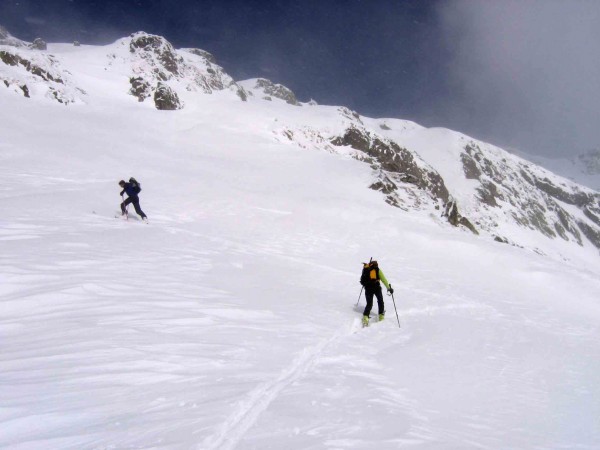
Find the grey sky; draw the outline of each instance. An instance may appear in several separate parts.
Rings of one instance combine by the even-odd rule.
[[[447,74],[455,87],[455,93],[446,100],[456,117],[453,121],[467,131],[472,131],[499,143],[533,153],[551,155],[568,155],[600,146],[600,1],[517,0],[487,1],[456,0],[439,5],[440,25],[447,40],[453,48]]]

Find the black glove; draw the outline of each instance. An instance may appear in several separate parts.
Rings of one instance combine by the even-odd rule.
[[[390,287],[391,288],[387,291],[391,294],[395,293],[394,292],[394,289]]]

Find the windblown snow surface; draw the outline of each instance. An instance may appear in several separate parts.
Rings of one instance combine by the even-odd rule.
[[[310,114],[317,121],[335,107],[296,107],[275,102],[242,102],[229,92],[189,95],[182,111],[163,112],[122,93],[129,87],[125,74],[107,72],[84,57],[102,51],[54,45],[49,48],[66,62],[87,95],[84,103],[66,107],[55,102],[27,99],[0,88],[0,448],[15,449],[595,449],[600,447],[600,264],[591,250],[540,238],[546,246],[563,245],[569,261],[494,242],[436,221],[431,212],[406,212],[385,204],[381,194],[367,188],[371,177],[369,166],[349,157],[279,143],[273,139],[274,117]],[[375,257],[394,288],[399,326],[391,297],[386,297],[386,320],[365,329],[358,327],[365,296],[359,299],[361,262]],[[134,176],[142,183],[141,204],[151,223],[114,218],[120,202],[118,180]]]

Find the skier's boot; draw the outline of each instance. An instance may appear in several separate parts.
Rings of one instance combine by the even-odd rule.
[[[365,315],[363,315],[362,320],[362,326],[364,327],[368,327],[369,323],[369,316]]]
[[[384,320],[385,314],[379,314],[378,317],[378,321],[382,321]]]

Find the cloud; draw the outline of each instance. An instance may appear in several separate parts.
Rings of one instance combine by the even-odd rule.
[[[569,156],[591,148],[600,148],[600,57],[600,2],[581,0],[564,1],[554,0],[505,0],[498,2],[456,0],[451,2],[441,2],[438,12],[442,32],[451,57],[448,73],[458,107],[455,112],[466,122],[471,120],[475,129],[483,130],[484,136],[502,145],[514,146],[523,151],[552,156]]]

